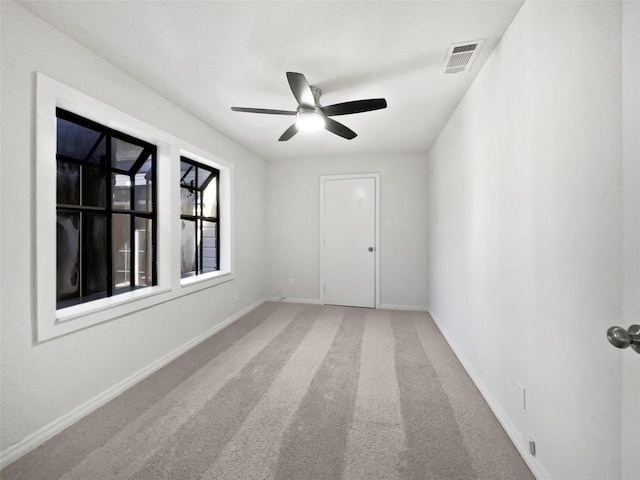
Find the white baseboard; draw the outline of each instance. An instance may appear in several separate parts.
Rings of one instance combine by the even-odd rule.
[[[527,447],[522,441],[522,436],[512,423],[498,402],[494,398],[486,384],[484,383],[471,364],[451,340],[451,337],[447,330],[441,325],[433,315],[431,316],[450,347],[475,385],[478,389],[509,437],[519,453],[537,480],[552,480],[552,477],[540,462],[529,454]]]
[[[61,417],[46,425],[0,453],[0,469],[4,468],[43,443],[116,397],[134,385],[155,372],[178,357],[262,304],[266,299],[261,299],[244,308],[230,317],[160,358],[99,394]]]
[[[428,308],[424,306],[406,305],[384,304],[380,304],[378,308],[382,309],[393,310],[415,311],[420,312],[427,312]]]
[[[321,305],[320,299],[290,298],[292,297],[270,297],[266,300],[274,302],[295,303]]]
[[[322,305],[322,302],[318,299],[295,298],[285,297],[270,297],[266,300],[274,302],[293,303],[309,304]],[[377,308],[381,309],[396,310],[412,311],[423,312],[427,312],[428,308],[424,306],[406,305],[380,304]]]

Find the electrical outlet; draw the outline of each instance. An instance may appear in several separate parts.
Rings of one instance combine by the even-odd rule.
[[[524,386],[518,382],[516,384],[518,388],[519,392],[519,401],[521,405],[523,410],[526,410],[526,390]]]
[[[290,278],[288,281],[288,286],[290,287],[294,287],[295,283],[293,278]]]
[[[535,456],[536,454],[536,445],[535,440],[531,437],[529,437],[528,440],[529,447],[529,451],[532,456]]]

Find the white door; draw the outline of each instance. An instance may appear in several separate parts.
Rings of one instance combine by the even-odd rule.
[[[357,176],[321,176],[321,296],[323,303],[328,304],[374,308],[376,304],[376,261],[377,257],[376,240],[377,192],[378,174]]]
[[[640,129],[640,93],[637,88],[640,83],[640,59],[637,48],[640,43],[640,2],[623,2],[623,39],[622,43],[623,79],[622,89],[623,129],[623,219],[624,223],[623,236],[623,327],[627,328],[633,324],[640,324],[640,140],[638,136]],[[622,480],[640,479],[640,397],[640,355],[628,348],[621,353],[622,359]]]

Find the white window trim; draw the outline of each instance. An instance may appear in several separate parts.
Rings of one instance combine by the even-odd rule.
[[[233,164],[215,156],[42,74],[36,73],[36,142],[35,221],[33,225],[33,234],[35,238],[36,312],[36,341],[41,342],[123,316],[233,279],[233,181]],[[106,126],[153,144],[157,146],[157,180],[158,198],[156,207],[158,227],[157,248],[158,285],[56,310],[56,252],[56,107],[65,109]],[[220,270],[186,282],[180,280],[179,179],[179,160],[181,154],[215,167],[220,171],[220,198],[227,201],[221,201],[220,238]]]

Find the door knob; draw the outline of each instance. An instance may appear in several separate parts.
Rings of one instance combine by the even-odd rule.
[[[370,246],[368,249],[369,252],[373,252],[374,251],[374,247]]]
[[[607,339],[614,347],[622,349],[626,348],[630,346],[635,352],[640,353],[640,325],[631,325],[628,330],[617,326],[610,327],[607,331]]]

